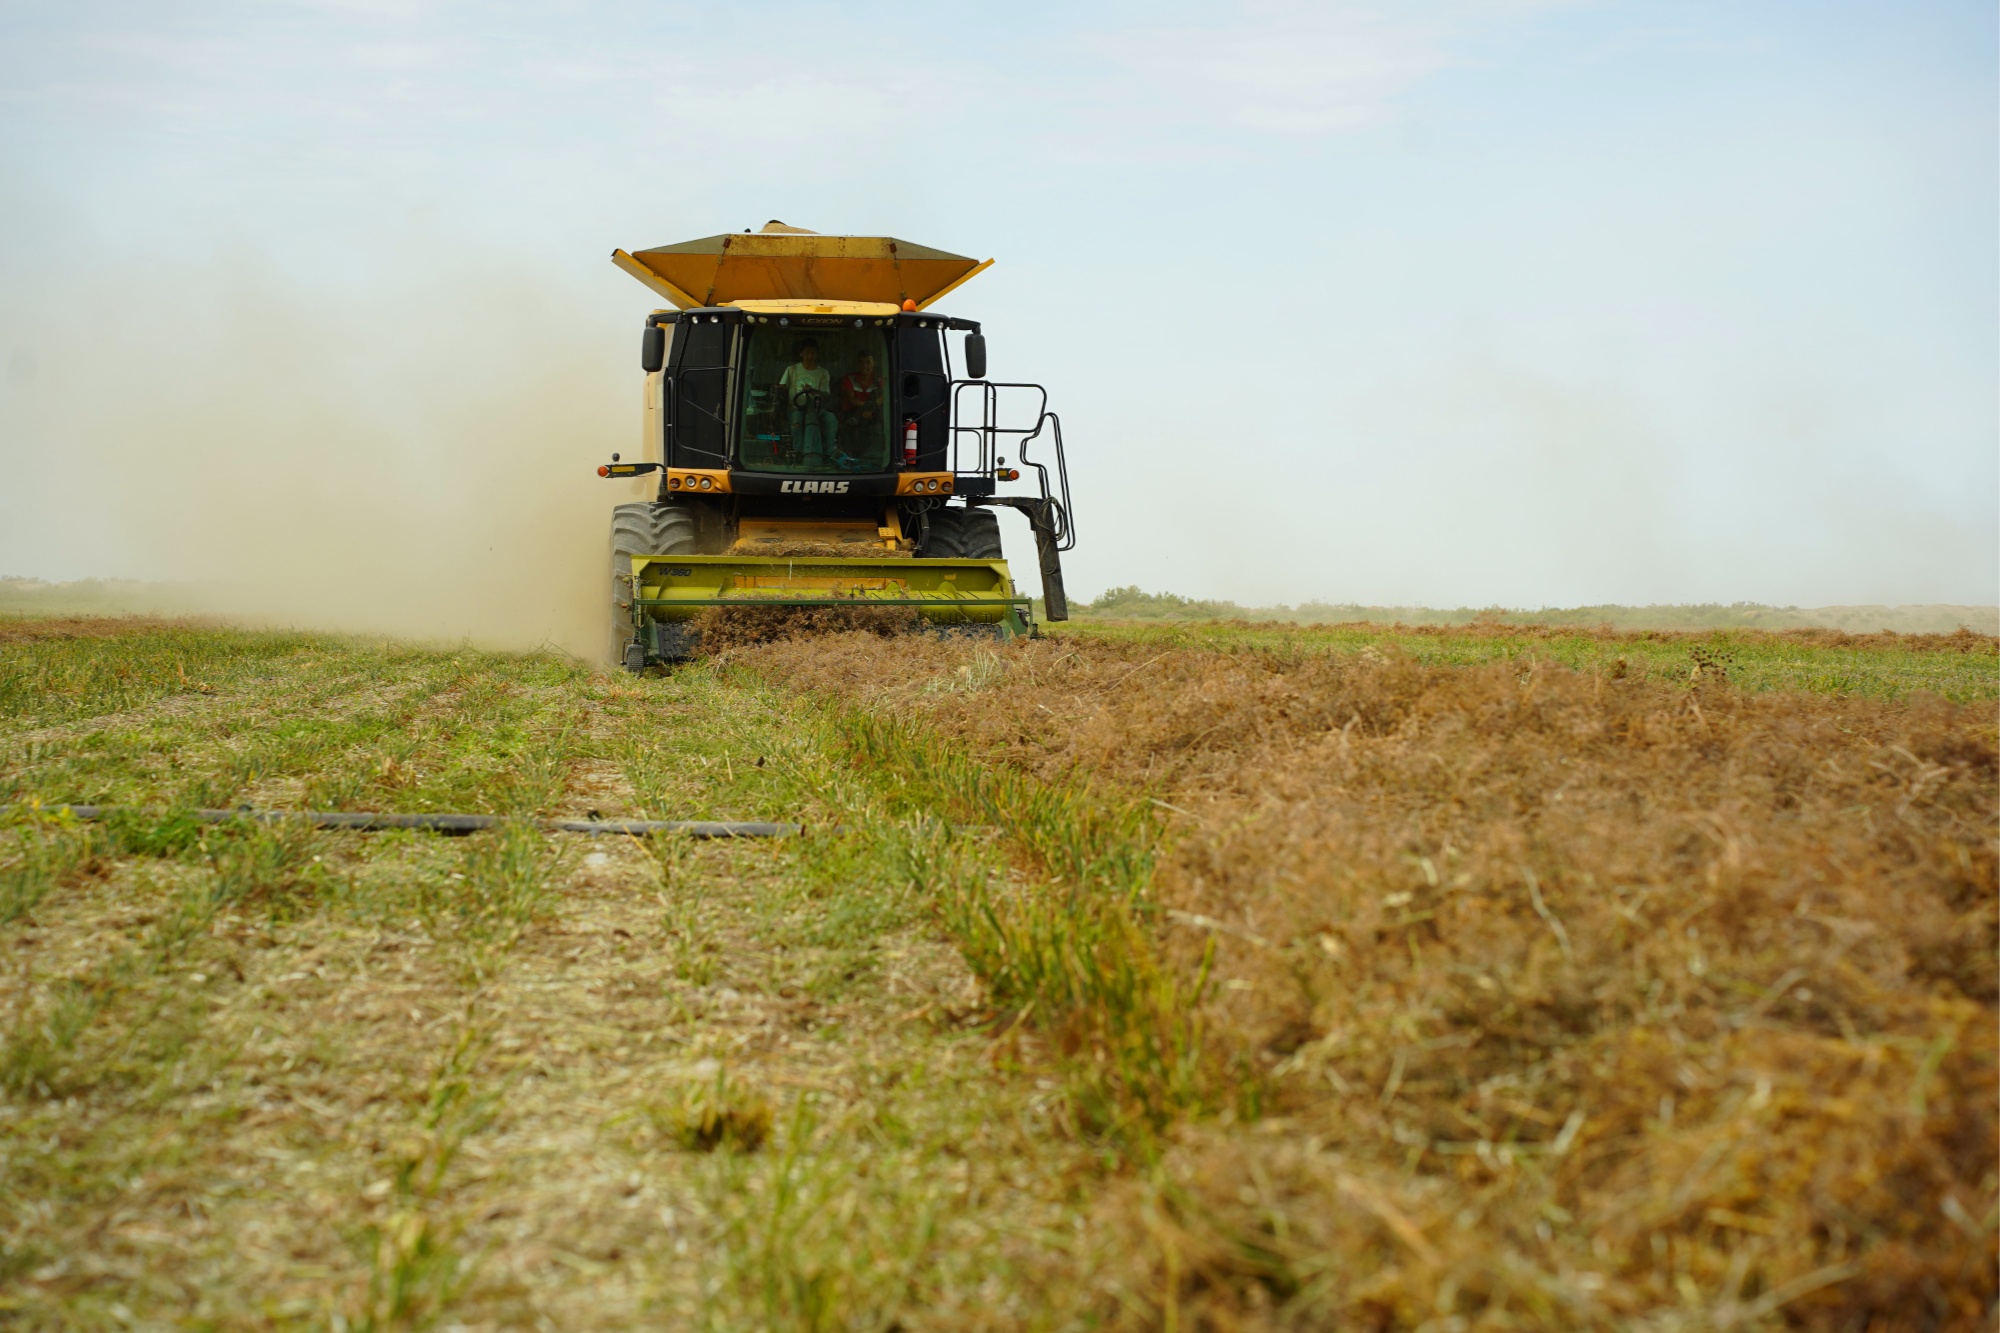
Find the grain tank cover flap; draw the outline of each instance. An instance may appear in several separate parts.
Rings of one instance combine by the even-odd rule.
[[[921,307],[983,267],[977,260],[890,237],[825,235],[799,231],[725,234],[633,252],[630,261],[704,307],[756,300],[811,299],[899,304],[911,299]]]

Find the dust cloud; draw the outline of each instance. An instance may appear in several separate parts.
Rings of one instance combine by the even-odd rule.
[[[624,302],[467,270],[391,285],[372,275],[367,295],[319,292],[253,262],[146,276],[142,300],[99,304],[97,316],[34,329],[39,376],[12,445],[54,460],[41,501],[44,524],[91,523],[106,533],[95,573],[200,583],[199,608],[263,624],[394,634],[516,648],[547,646],[601,660],[609,635],[606,539],[610,507],[648,488],[598,479],[595,465],[638,444],[641,385],[635,343],[646,296]]]

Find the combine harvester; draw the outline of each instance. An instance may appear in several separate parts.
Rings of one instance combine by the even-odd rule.
[[[714,609],[857,608],[910,616],[936,631],[1009,637],[1035,632],[1031,600],[1017,591],[1002,557],[997,508],[1023,513],[1036,539],[1046,617],[1067,620],[1059,556],[1074,545],[1060,425],[1040,385],[986,381],[986,349],[978,322],[930,313],[931,306],[991,264],[889,238],[823,235],[773,222],[757,233],[728,234],[613,256],[615,263],[673,305],[647,316],[640,359],[647,378],[640,458],[598,467],[600,477],[634,479],[632,502],[617,504],[611,525],[616,660],[632,670],[686,659],[698,645],[701,619]],[[950,334],[962,334],[963,379],[954,375]]]

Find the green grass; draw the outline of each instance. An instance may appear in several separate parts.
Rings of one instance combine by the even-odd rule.
[[[953,946],[945,898],[954,886],[1001,884],[1014,874],[1001,841],[950,832],[938,794],[857,767],[836,724],[807,702],[702,668],[635,681],[545,656],[414,649],[373,640],[135,625],[112,637],[11,640],[0,652],[10,691],[0,725],[0,943],[11,966],[0,978],[0,1319],[26,1327],[254,1327],[635,1326],[798,1329],[1034,1326],[1041,1274],[1068,1252],[1099,1159],[1027,1061],[994,1057],[986,999]],[[187,809],[236,805],[794,820],[816,832],[787,842],[581,840],[514,823],[468,838],[194,822]],[[126,806],[115,819],[88,825],[47,812],[64,802]]]
[[[1010,769],[988,765],[914,726],[860,710],[840,709],[831,714],[840,739],[855,765],[897,781],[899,804],[997,827],[1047,878],[1010,887],[966,857],[963,842],[942,832],[904,848],[906,873],[941,910],[952,937],[1007,1019],[1055,1029],[1077,1130],[1127,1148],[1150,1150],[1152,1136],[1185,1115],[1212,1109],[1219,1087],[1206,1068],[1198,1013],[1206,971],[1190,984],[1181,983],[1154,959],[1148,892],[1158,831],[1150,807],[1123,796],[1109,799],[1085,787],[1056,787]]]
[[[1901,648],[1821,646],[1754,632],[1723,630],[1697,635],[1623,635],[1608,638],[1585,632],[1526,635],[1464,627],[1442,635],[1405,631],[1383,626],[1297,626],[1196,623],[1153,624],[1078,621],[1051,629],[1056,634],[1086,634],[1122,640],[1228,650],[1242,648],[1291,653],[1399,652],[1425,664],[1458,665],[1540,659],[1582,670],[1688,681],[1700,672],[1712,680],[1721,675],[1738,688],[1900,697],[1921,690],[1962,702],[2000,699],[2000,660],[1989,641],[1977,642],[1970,651],[1919,651]]]
[[[177,696],[202,696],[268,679],[275,673],[319,663],[334,645],[317,637],[291,633],[254,633],[184,624],[139,622],[127,633],[0,643],[0,718],[43,723],[113,713]]]

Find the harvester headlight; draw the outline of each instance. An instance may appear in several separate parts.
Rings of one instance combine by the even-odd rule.
[[[707,477],[700,478],[700,489],[711,489],[713,484],[712,479]]]
[[[683,483],[680,477],[669,477],[669,489],[679,489]]]

